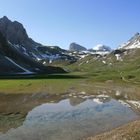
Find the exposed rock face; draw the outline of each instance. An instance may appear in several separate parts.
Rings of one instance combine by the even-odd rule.
[[[7,74],[5,75],[12,74],[23,74],[42,73],[61,73],[65,72],[64,70],[58,67],[46,66],[44,66],[41,62],[37,61],[40,57],[40,59],[44,57],[42,55],[37,49],[38,45],[43,46],[38,43],[37,43],[28,37],[28,36],[25,29],[24,29],[23,25],[16,21],[13,22],[8,19],[7,17],[4,17],[0,19],[0,67],[2,67],[0,70],[0,75],[3,74]]]
[[[13,22],[10,20],[5,16],[4,17],[0,19],[0,31],[5,38],[6,38],[7,42],[9,42],[9,45],[17,51],[21,53],[27,57],[29,57],[35,60],[35,61],[39,61],[41,63],[45,64],[46,62],[47,61],[60,59],[74,60],[75,58],[71,56],[64,50],[56,46],[44,46],[39,43],[36,42],[30,38],[29,38],[25,29],[22,24],[16,21],[13,21]]]
[[[69,49],[71,51],[79,51],[77,52],[81,51],[85,51],[88,50],[84,47],[76,43],[71,43]]]
[[[0,75],[6,74],[10,74],[24,72],[22,68],[18,67],[18,66],[13,64],[10,60],[11,59],[7,59],[9,58],[5,55],[5,51],[7,51],[8,46],[6,45],[8,45],[6,41],[5,37],[3,37],[3,36],[0,32]],[[9,53],[11,53],[10,51]]]
[[[140,33],[136,33],[132,38],[125,43],[124,43],[118,47],[121,49],[131,49],[140,48]]]
[[[5,16],[4,17],[0,19],[0,31],[9,42],[16,45],[18,44],[19,45],[23,45],[25,48],[29,48],[28,49],[33,47],[38,46],[41,44],[37,43],[30,38],[28,36],[25,29],[22,24],[16,21],[13,21],[13,22],[10,20]]]

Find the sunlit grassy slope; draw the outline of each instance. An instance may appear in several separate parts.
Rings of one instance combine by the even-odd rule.
[[[72,72],[73,71],[85,72],[88,76],[88,77],[93,79],[93,81],[98,81],[103,82],[109,80],[113,80],[117,82],[121,81],[135,83],[139,83],[140,81],[140,49],[137,49],[129,51],[128,50],[127,54],[122,56],[123,60],[124,61],[116,61],[116,59],[114,55],[112,54],[104,58],[98,58],[98,59],[92,56],[89,56],[71,65],[68,65]]]

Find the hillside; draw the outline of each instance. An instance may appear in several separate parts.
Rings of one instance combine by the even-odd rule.
[[[26,49],[22,46],[25,42],[25,44],[26,48],[34,50],[35,48],[35,46],[26,46],[26,42],[28,39],[28,41],[30,40],[25,32],[24,28],[23,28],[21,24],[16,22],[12,22],[6,17],[2,17],[4,18],[0,19],[0,56],[1,58],[0,63],[1,66],[0,73],[1,71],[0,75],[7,74],[26,74],[45,73],[49,74],[54,73],[61,73],[65,72],[62,68],[49,66],[44,66],[43,64],[35,60],[39,57],[34,58],[30,56],[25,54],[23,50],[25,50]],[[19,42],[22,41],[23,40],[19,37],[18,32],[21,32],[21,34],[24,34],[25,38],[23,42]],[[14,31],[13,30],[13,29],[18,29]],[[18,41],[19,43],[15,45]],[[22,45],[20,43],[24,43]],[[22,32],[23,30],[24,32]],[[37,52],[39,52],[38,50]]]
[[[140,81],[140,75],[139,77],[140,67],[139,63],[140,61],[140,49],[136,46],[131,48],[131,44],[132,46],[134,41],[138,40],[139,37],[135,35],[134,36],[132,40],[131,38],[129,44],[131,49],[126,49],[126,47],[114,50],[108,54],[107,54],[103,56],[99,54],[90,54],[85,57],[81,59],[75,63],[68,66],[70,70],[70,71],[81,72],[85,73],[89,76],[90,76],[93,81],[121,81],[129,83],[139,83]]]
[[[61,73],[65,72],[61,67],[63,67],[66,71],[70,72],[77,72],[84,73],[89,76],[91,80],[96,81],[122,81],[135,83],[140,82],[139,71],[140,51],[139,46],[140,36],[138,32],[130,39],[125,43],[115,50],[111,50],[111,48],[105,45],[100,44],[96,46],[89,50],[82,46],[76,43],[70,43],[70,50],[66,50],[62,49],[58,46],[44,46],[41,44],[36,42],[29,37],[25,29],[22,24],[16,21],[12,21],[8,19],[5,15],[4,17],[0,19],[0,53],[1,61],[0,65],[4,67],[1,70],[1,74],[7,73],[16,73],[20,74],[46,73],[50,74],[51,73]]]

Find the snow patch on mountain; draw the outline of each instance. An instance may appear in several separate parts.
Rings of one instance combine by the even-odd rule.
[[[31,74],[34,73],[24,68],[18,64],[13,61],[13,60],[6,56],[5,57],[5,58],[16,66],[23,70],[23,72],[24,70],[26,74]]]
[[[99,44],[97,45],[91,49],[90,50],[91,54],[97,54],[102,55],[102,56],[107,54],[111,52],[111,48],[108,46],[101,44]]]
[[[93,46],[93,50],[98,51],[111,51],[111,48],[108,46],[101,44],[96,45],[94,48]]]
[[[132,38],[125,43],[124,43],[118,47],[120,48],[118,49],[133,49],[140,48],[140,34],[138,33],[136,33]]]

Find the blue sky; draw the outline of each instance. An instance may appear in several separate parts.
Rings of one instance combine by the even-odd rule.
[[[63,48],[68,49],[70,42],[76,42],[88,48],[91,48],[98,44],[104,44],[109,46],[113,48],[117,47],[118,45],[126,41],[137,32],[140,32],[140,0],[1,0],[0,5],[0,17],[5,15],[12,20],[16,20],[22,23],[26,29],[29,36],[36,41],[41,43],[45,45],[57,45]]]

